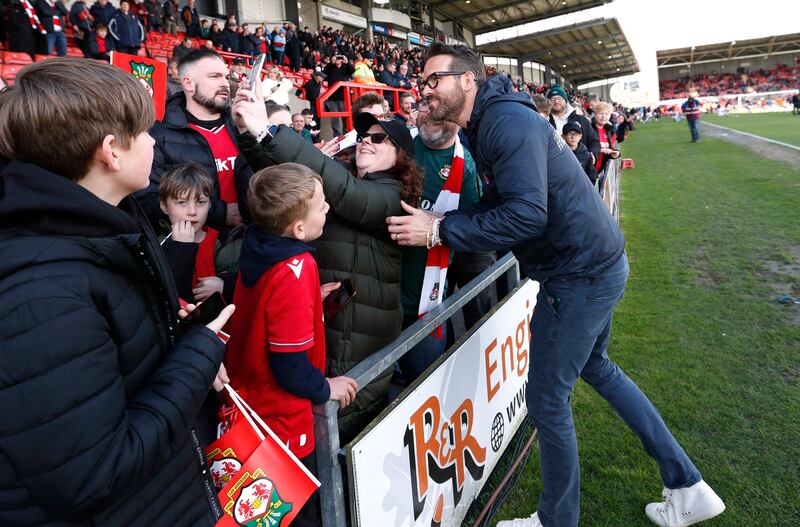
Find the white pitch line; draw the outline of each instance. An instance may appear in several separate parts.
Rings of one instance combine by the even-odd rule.
[[[778,145],[800,151],[800,147],[764,137],[749,133],[741,131],[727,127],[715,124],[705,121],[701,121],[701,123],[732,132],[767,142],[773,143]]]

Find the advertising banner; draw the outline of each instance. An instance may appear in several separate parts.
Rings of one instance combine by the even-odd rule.
[[[353,523],[359,526],[385,525],[422,526],[460,526],[472,502],[480,491],[526,415],[525,392],[528,376],[530,341],[530,325],[539,285],[528,279],[486,317],[482,324],[453,347],[433,371],[408,393],[393,403],[349,448],[348,462],[352,482],[351,505]]]
[[[111,57],[111,64],[129,73],[139,80],[152,98],[155,106],[156,119],[161,120],[164,114],[166,97],[167,73],[167,69],[166,64],[158,60],[112,51],[110,55]]]
[[[367,19],[363,17],[326,5],[321,3],[321,17],[359,28],[366,29],[367,27]]]

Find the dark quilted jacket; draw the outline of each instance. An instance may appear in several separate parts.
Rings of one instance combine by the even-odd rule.
[[[194,162],[203,167],[216,184],[207,220],[209,226],[219,230],[225,228],[227,204],[219,198],[219,183],[217,179],[217,166],[209,144],[199,132],[189,127],[185,112],[186,100],[183,91],[177,93],[167,100],[164,118],[152,127],[149,133],[155,139],[154,156],[150,178],[150,187],[135,194],[152,225],[156,227],[162,219],[167,219],[159,207],[158,187],[162,175],[168,170],[178,165],[188,162]],[[241,173],[245,180],[251,173],[249,167],[242,156],[237,156],[234,168],[237,175]],[[224,116],[226,125],[234,138],[236,133],[230,113],[226,112]],[[245,221],[249,219],[244,202],[239,199],[240,211]]]
[[[162,255],[147,222],[133,198],[125,198],[118,208],[111,206],[78,185],[32,165],[16,162],[0,165],[0,526],[213,526],[221,509],[205,475],[202,451],[191,428],[224,354],[224,347],[211,331],[199,325],[177,340],[175,330],[177,298]]]
[[[363,178],[356,178],[341,164],[326,156],[288,127],[281,126],[275,137],[263,145],[258,145],[251,134],[240,135],[239,148],[253,170],[285,162],[295,162],[309,167],[321,175],[326,199],[331,207],[322,236],[314,244],[317,248],[316,258],[322,283],[352,278],[357,291],[353,301],[347,308],[326,321],[327,376],[342,375],[364,359],[391,342],[399,335],[402,323],[402,310],[400,302],[400,250],[389,237],[385,217],[404,214],[400,204],[401,183],[390,173],[369,173]],[[344,445],[384,407],[391,371],[359,391],[354,403],[340,413],[340,437]]]

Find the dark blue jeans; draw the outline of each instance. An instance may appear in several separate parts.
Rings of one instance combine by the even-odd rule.
[[[57,56],[67,56],[67,44],[66,35],[61,31],[56,31],[54,32],[47,33],[45,37],[47,46],[47,54],[52,54],[54,46],[56,49]]]
[[[696,142],[699,141],[700,137],[698,125],[698,119],[687,118],[688,125],[691,133],[692,138],[692,142]]]
[[[679,488],[692,485],[701,479],[701,475],[672,435],[655,407],[636,385],[607,355],[613,310],[623,294],[629,271],[627,259],[624,254],[617,263],[597,278],[553,279],[545,281],[540,289],[531,325],[532,339],[527,401],[529,412],[537,428],[543,486],[538,509],[539,518],[545,527],[576,527],[579,519],[580,475],[578,453],[571,406],[571,393],[579,377],[592,386],[614,409],[640,439],[647,453],[657,461],[664,485],[669,488]]]

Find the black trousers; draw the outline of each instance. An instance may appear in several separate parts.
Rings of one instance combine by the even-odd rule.
[[[319,492],[317,489],[304,505],[298,514],[292,522],[291,527],[321,527],[321,514]],[[313,452],[309,456],[299,459],[314,476],[318,476],[316,456],[316,452]]]

